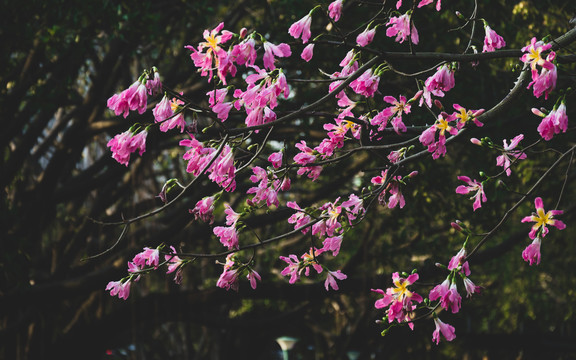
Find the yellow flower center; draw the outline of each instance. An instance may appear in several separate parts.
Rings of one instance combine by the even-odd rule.
[[[553,216],[549,213],[551,212],[544,213],[544,209],[539,208],[541,209],[537,209],[537,214],[536,216],[532,216],[532,221],[536,222],[536,226],[538,227],[542,227],[546,225],[550,225],[554,224]]]
[[[408,298],[412,296],[412,293],[407,289],[407,285],[405,281],[399,280],[395,280],[394,283],[396,287],[396,288],[392,290],[395,294],[398,294],[398,298],[402,300],[403,296],[404,296]]]
[[[450,131],[451,129],[451,127],[445,119],[441,118],[438,120],[438,124],[437,122],[436,126],[439,130],[440,128],[440,135],[443,136],[445,132],[446,131]]]
[[[459,109],[460,113],[455,116],[459,119],[460,119],[460,122],[465,123],[471,119],[470,115],[472,114],[464,108]]]

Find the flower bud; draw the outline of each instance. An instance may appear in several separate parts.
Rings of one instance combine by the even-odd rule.
[[[481,140],[480,140],[476,138],[471,138],[470,141],[473,144],[480,146],[482,146],[482,144]]]
[[[240,31],[239,38],[240,36],[240,39],[246,38],[245,37],[247,34],[248,30],[246,28],[242,28]]]
[[[459,231],[463,231],[463,228],[459,225],[459,221],[458,220],[455,222],[451,222],[451,226],[454,230]]]

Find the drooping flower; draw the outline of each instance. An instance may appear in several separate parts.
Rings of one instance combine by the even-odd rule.
[[[444,96],[444,92],[451,90],[455,85],[454,72],[448,65],[449,64],[445,64],[439,67],[438,66],[436,73],[429,77],[425,82],[425,87],[427,91],[436,96],[440,97]]]
[[[113,296],[117,296],[122,299],[125,300],[129,297],[131,281],[128,280],[123,282],[121,280],[119,281],[111,281],[107,284],[106,289],[106,290],[110,290],[110,295]]]
[[[170,245],[171,252],[170,254],[166,254],[165,257],[168,267],[166,274],[170,274],[171,273],[176,272],[174,279],[175,283],[181,284],[182,278],[182,268],[186,261],[180,258],[175,254],[177,253],[174,247]]]
[[[281,43],[277,45],[267,41],[264,41],[263,45],[265,53],[263,57],[264,67],[268,70],[273,70],[276,68],[275,63],[275,57],[287,57],[291,56],[291,50],[289,44]]]
[[[189,210],[190,213],[194,215],[196,220],[200,219],[205,222],[213,223],[214,219],[213,210],[214,212],[214,203],[215,199],[213,195],[208,197],[205,197],[197,202],[194,208]]]
[[[301,54],[301,58],[307,62],[308,62],[312,59],[313,55],[314,44],[308,44],[303,50]]]
[[[549,231],[547,225],[553,226],[561,230],[565,228],[566,226],[562,221],[554,219],[554,216],[563,214],[563,210],[552,210],[545,212],[542,199],[538,196],[535,200],[535,204],[536,212],[529,216],[524,217],[521,222],[535,222],[529,234],[530,239],[534,239],[538,236],[545,237]]]
[[[485,23],[484,27],[485,31],[485,35],[483,48],[483,52],[492,52],[507,45],[503,38],[499,35],[493,30]]]
[[[350,83],[350,87],[358,94],[368,97],[372,97],[378,89],[379,82],[380,80],[380,76],[373,73],[372,69],[368,69],[360,76]]]
[[[530,244],[526,247],[522,253],[522,257],[527,263],[528,261],[530,266],[534,264],[539,265],[541,258],[541,254],[540,250],[541,246],[541,241],[540,237],[536,237],[531,244]]]
[[[329,12],[329,17],[335,22],[339,21],[340,18],[342,13],[343,5],[343,0],[335,0],[330,4],[328,8]]]
[[[121,164],[126,166],[128,165],[131,153],[139,150],[140,157],[146,150],[146,143],[147,131],[146,129],[135,134],[130,130],[120,134],[118,134],[113,138],[108,141],[107,145],[110,149],[112,153],[112,157]]]
[[[548,141],[552,139],[555,134],[559,134],[561,132],[566,132],[568,127],[568,118],[566,112],[566,107],[564,101],[557,107],[555,106],[551,112],[547,115],[541,111],[537,109],[533,108],[532,112],[536,115],[543,117],[541,122],[538,127],[538,132],[540,133],[541,137]]]
[[[475,200],[473,204],[473,210],[476,210],[482,206],[482,202],[488,201],[483,188],[483,184],[477,181],[478,180],[473,180],[466,176],[458,176],[458,179],[467,183],[469,186],[461,185],[456,188],[456,193],[461,194],[467,194],[471,192],[476,193],[470,198]]]
[[[414,25],[411,21],[410,15],[407,13],[398,17],[391,17],[386,26],[389,26],[386,31],[386,35],[389,37],[393,37],[396,36],[395,41],[401,43],[410,37],[412,44],[418,44],[419,40],[418,33]]]
[[[510,145],[509,146],[506,139],[503,140],[503,153],[497,157],[496,161],[496,165],[504,167],[507,176],[511,176],[511,157],[515,161],[527,158],[527,155],[523,151],[519,150],[513,150],[518,146],[519,142],[524,138],[523,134],[519,134],[510,141]]]
[[[375,35],[376,29],[376,28],[369,29],[368,26],[364,31],[357,36],[356,41],[359,46],[364,47],[371,43],[372,42]]]
[[[312,17],[310,13],[305,16],[296,22],[291,25],[288,32],[292,36],[297,39],[301,38],[303,43],[307,43],[311,36],[311,29],[310,31]]]
[[[435,317],[434,322],[436,327],[433,333],[433,341],[437,344],[439,343],[440,339],[440,333],[445,337],[447,341],[451,341],[455,339],[456,338],[455,331],[454,327],[441,321],[440,319]]]

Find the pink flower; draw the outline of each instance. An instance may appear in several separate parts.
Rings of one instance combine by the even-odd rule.
[[[373,74],[372,69],[368,69],[360,76],[350,83],[350,87],[358,94],[368,97],[373,97],[374,93],[378,90],[379,80],[380,80],[380,76]]]
[[[257,57],[257,53],[255,47],[256,44],[254,39],[251,37],[238,44],[234,46],[230,54],[230,55],[238,65],[243,65],[250,66],[254,65],[255,61]]]
[[[170,245],[171,252],[173,253],[165,255],[165,259],[168,265],[168,269],[166,275],[171,273],[176,272],[174,279],[175,283],[181,284],[182,278],[182,265],[186,262],[174,254],[176,254],[176,251],[174,247]]]
[[[153,96],[158,94],[161,93],[162,89],[162,84],[160,79],[160,75],[156,68],[154,66],[153,69],[153,77],[151,80],[149,73],[145,85],[149,95]]]
[[[523,218],[521,222],[535,222],[529,234],[530,239],[535,239],[537,235],[543,237],[547,235],[548,231],[547,225],[553,226],[561,230],[565,228],[566,226],[562,221],[554,219],[554,216],[563,214],[563,210],[552,210],[545,212],[542,199],[538,196],[535,200],[535,204],[536,212],[529,216]]]
[[[550,92],[554,90],[556,86],[557,76],[557,68],[553,63],[551,69],[543,68],[539,74],[534,78],[533,76],[533,81],[529,83],[528,88],[533,87],[533,93],[535,97],[539,98],[543,93],[547,100]],[[546,58],[549,59],[553,53]]]
[[[475,125],[482,128],[483,124],[476,118],[480,115],[485,111],[484,109],[474,110],[468,110],[458,104],[454,104],[453,107],[457,112],[452,114],[456,119],[457,123],[456,125],[458,129],[462,128],[470,121],[474,122]]]
[[[221,243],[229,249],[227,250],[237,249],[239,248],[238,239],[238,234],[234,226],[225,227],[221,226],[218,226],[213,229],[213,233],[219,238]]]
[[[282,164],[283,153],[280,151],[272,153],[268,158],[268,160],[271,164],[272,162],[273,167],[276,169],[280,168]]]
[[[445,337],[447,341],[451,341],[455,339],[456,338],[455,331],[454,327],[448,324],[444,323],[438,318],[434,318],[434,321],[436,328],[433,333],[433,341],[437,344],[439,343],[440,339],[440,333]]]
[[[356,41],[359,46],[364,47],[366,46],[372,42],[375,35],[376,28],[368,29],[367,27],[364,31],[357,36]]]
[[[247,279],[248,279],[252,288],[252,289],[256,289],[257,285],[257,281],[261,281],[261,277],[257,272],[252,269],[249,269],[249,271],[247,275]]]
[[[534,264],[539,265],[541,258],[541,254],[540,250],[541,246],[541,241],[540,237],[536,237],[531,244],[526,247],[522,253],[522,257],[527,263],[528,261],[530,266]]]
[[[548,70],[552,70],[554,66],[551,62],[546,59],[542,58],[542,52],[549,50],[552,46],[551,42],[550,44],[545,44],[541,41],[537,41],[535,37],[533,37],[530,44],[522,48],[522,51],[527,52],[519,59],[526,64],[529,64],[531,69],[532,75],[532,79],[535,81],[538,76],[538,71],[537,67],[539,66]]]
[[[119,281],[111,281],[107,284],[106,289],[106,290],[110,290],[110,296],[114,296],[118,295],[118,297],[125,300],[129,297],[130,291],[130,287],[131,283],[129,280],[124,282],[123,284],[121,280]]]
[[[323,242],[323,249],[322,247],[323,252],[332,251],[332,256],[337,256],[340,250],[341,244],[343,239],[341,235],[333,237],[327,237]]]
[[[401,43],[405,41],[410,36],[412,44],[418,44],[419,40],[418,32],[415,27],[411,22],[410,16],[407,13],[398,17],[391,17],[386,26],[389,26],[386,31],[386,36],[391,37],[396,36],[395,41]]]
[[[457,269],[462,263],[462,259],[463,261],[466,257],[466,250],[463,246],[456,255],[452,257],[449,263],[447,268],[451,271]]]
[[[405,278],[400,277],[399,273],[395,272],[392,276],[394,287],[388,288],[385,293],[382,289],[372,289],[372,291],[382,294],[383,298],[376,301],[374,306],[378,309],[389,307],[387,313],[389,322],[396,320],[400,323],[409,319],[409,315],[413,310],[413,302],[421,303],[423,299],[420,295],[412,291],[408,290],[408,286],[412,285],[419,277],[417,273],[412,274]]]
[[[568,126],[568,118],[566,112],[566,107],[564,101],[562,101],[558,108],[554,107],[552,111],[547,115],[546,115],[539,110],[534,108],[532,110],[533,113],[544,118],[542,120],[538,127],[538,131],[543,138],[548,141],[552,139],[555,134],[559,134],[561,131],[566,133]]]
[[[109,147],[112,153],[112,157],[121,164],[127,166],[130,158],[130,154],[138,150],[141,156],[146,150],[146,144],[147,130],[144,130],[134,135],[129,129],[125,133],[118,134],[107,143],[107,147]]]
[[[218,34],[224,28],[224,23],[220,23],[217,27],[210,31],[205,30],[203,36],[206,41],[199,44],[197,49],[190,45],[184,46],[192,52],[190,56],[193,61],[195,66],[201,70],[201,76],[209,76],[208,82],[212,80],[213,69],[217,69],[217,74],[222,83],[226,85],[226,76],[228,73],[235,74],[236,70],[232,63],[228,53],[219,46],[225,43],[233,37],[233,33],[225,30],[219,35]]]
[[[502,155],[498,156],[496,160],[498,166],[504,167],[507,176],[511,176],[511,158],[514,158],[514,161],[524,159],[528,156],[520,150],[513,150],[518,146],[519,142],[524,138],[523,133],[514,137],[511,141],[509,146],[504,138],[503,143],[503,151]]]
[[[155,120],[155,122],[161,122],[169,118],[173,115],[172,105],[170,101],[166,95],[164,95],[161,101],[154,107],[153,112],[152,110]]]
[[[439,67],[438,66],[436,73],[430,77],[425,81],[425,88],[432,94],[440,97],[444,96],[444,92],[452,89],[455,85],[454,73],[447,64],[445,64]]]
[[[189,213],[193,214],[196,220],[200,219],[205,222],[213,223],[214,219],[213,210],[214,212],[214,202],[215,198],[212,196],[208,197],[205,197],[196,203],[195,207],[189,210]]]
[[[291,56],[291,50],[289,45],[283,43],[276,45],[267,41],[266,40],[263,44],[265,53],[263,57],[264,64],[264,68],[269,70],[273,70],[276,68],[274,62],[276,61],[274,56],[281,57],[287,57]]]
[[[107,107],[114,111],[116,116],[122,114],[126,118],[130,110],[137,110],[141,114],[146,111],[147,99],[147,91],[146,86],[139,81],[135,81],[128,89],[126,89],[119,94],[114,95],[107,100]]]
[[[220,276],[217,282],[216,286],[222,288],[228,291],[231,289],[238,292],[239,284],[239,276],[234,259],[234,253],[227,255],[226,262],[224,265],[223,271]]]
[[[305,213],[303,209],[300,208],[296,202],[289,201],[287,204],[288,207],[297,211],[288,219],[288,223],[295,225],[295,229],[300,228],[304,226],[310,222],[310,216]],[[307,227],[302,229],[302,233],[307,233],[310,229]]]
[[[486,202],[487,198],[484,192],[483,184],[476,180],[472,180],[466,176],[458,176],[458,179],[467,183],[468,186],[461,185],[456,188],[456,193],[461,194],[467,194],[471,192],[475,192],[475,195],[470,198],[474,199],[473,208],[474,211],[482,206],[482,202]]]
[[[486,24],[484,27],[485,31],[485,36],[483,48],[483,52],[492,52],[507,45],[503,38],[499,35]]]
[[[307,43],[311,36],[311,30],[310,32],[311,22],[311,15],[310,13],[305,16],[296,22],[291,25],[288,32],[292,36],[297,39],[300,38],[302,39],[303,43]]]
[[[465,289],[467,293],[467,297],[471,297],[473,293],[480,293],[482,288],[481,286],[478,286],[473,283],[468,277],[464,277],[463,281],[464,283]]]
[[[307,62],[308,62],[312,59],[313,55],[314,44],[308,44],[303,50],[301,54],[301,58]]]
[[[331,288],[335,290],[339,290],[338,283],[337,285],[336,279],[339,280],[343,280],[347,278],[347,275],[346,275],[340,271],[342,270],[339,270],[335,271],[327,271],[326,279],[324,284],[327,291],[328,291],[330,286]]]
[[[330,4],[328,8],[329,12],[329,17],[335,22],[339,21],[342,12],[343,6],[343,0],[335,0]]]
[[[424,6],[432,3],[434,1],[432,0],[421,0],[419,4],[418,3],[418,8],[420,8]],[[441,0],[437,0],[436,6],[436,10],[439,11],[441,10]]]

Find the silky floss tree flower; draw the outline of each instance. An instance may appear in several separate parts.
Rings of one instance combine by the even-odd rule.
[[[523,217],[522,222],[532,222],[536,223],[532,227],[529,236],[534,241],[526,247],[522,254],[523,259],[531,265],[540,263],[541,255],[540,251],[541,241],[549,232],[548,226],[553,226],[560,230],[566,229],[566,225],[561,221],[553,218],[564,213],[562,210],[550,210],[546,212],[544,209],[542,198],[538,197],[534,200],[536,212],[529,216]]]

